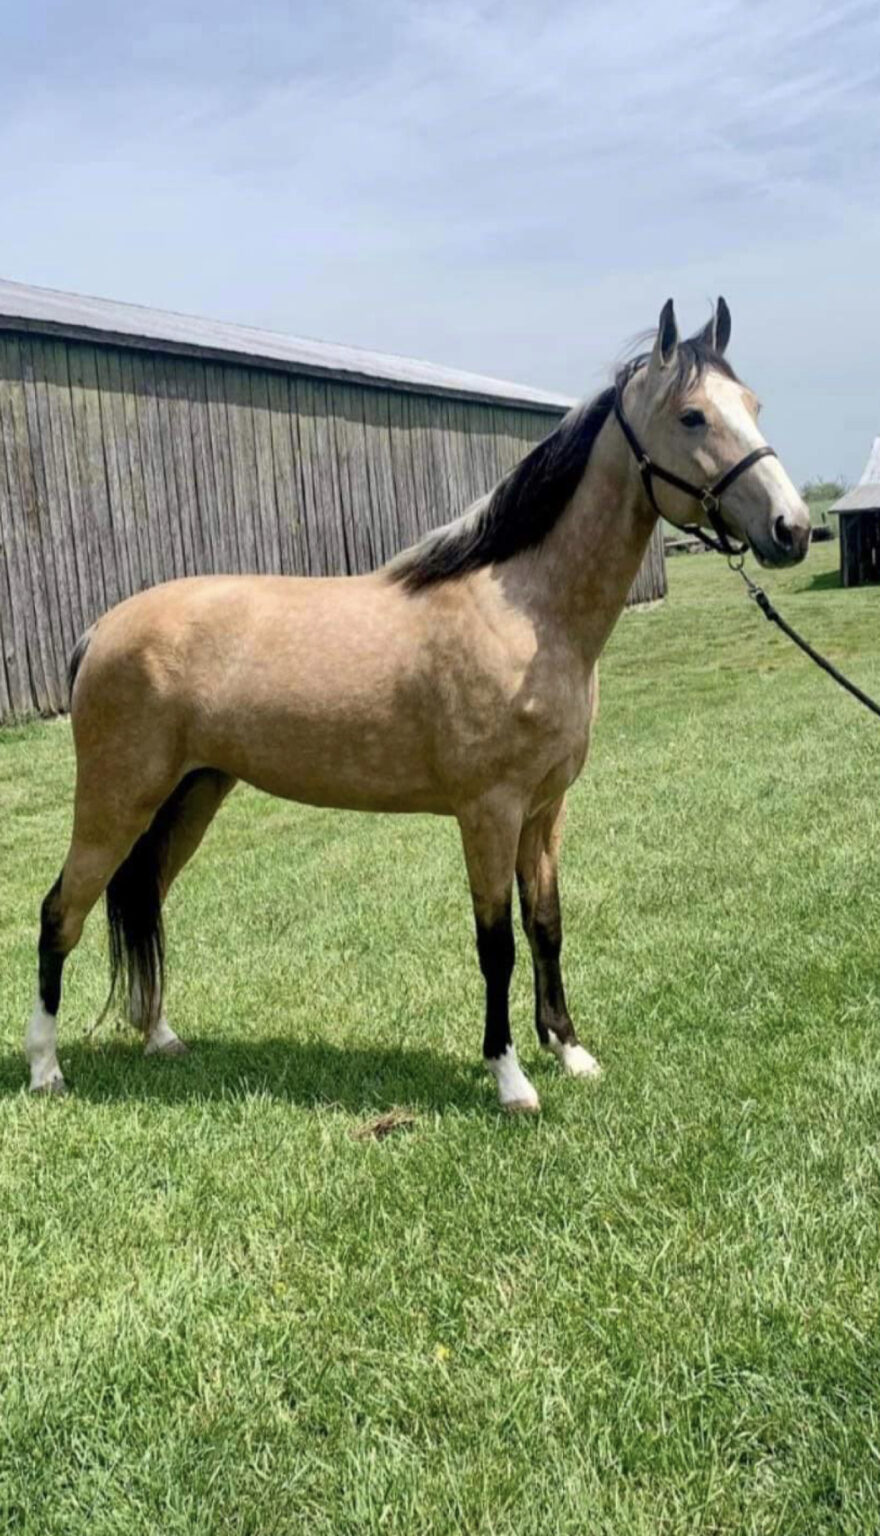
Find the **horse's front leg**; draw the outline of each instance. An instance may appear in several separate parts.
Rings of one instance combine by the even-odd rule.
[[[523,925],[529,941],[533,959],[536,1027],[541,1045],[557,1056],[567,1074],[582,1077],[600,1075],[601,1069],[598,1063],[579,1042],[568,1010],[561,971],[562,924],[558,885],[558,859],[564,816],[564,797],[523,826],[519,844],[516,866]]]
[[[485,984],[485,1026],[483,1052],[486,1066],[496,1079],[501,1107],[510,1112],[536,1112],[540,1107],[537,1092],[518,1064],[509,1024],[509,987],[514,964],[514,944],[511,909],[513,880],[521,823],[520,807],[506,803],[500,796],[469,807],[459,818],[475,916],[478,957]]]

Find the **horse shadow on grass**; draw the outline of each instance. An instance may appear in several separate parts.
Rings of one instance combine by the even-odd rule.
[[[226,1102],[261,1096],[306,1108],[333,1108],[359,1114],[384,1111],[396,1106],[435,1113],[450,1109],[471,1111],[486,1104],[485,1075],[477,1061],[467,1066],[439,1050],[404,1047],[341,1047],[324,1042],[270,1038],[257,1041],[197,1040],[183,1059],[145,1058],[139,1041],[127,1033],[107,1042],[60,1041],[59,1058],[71,1097],[93,1103],[149,1102],[170,1104]],[[27,1077],[23,1054],[8,1052],[0,1057],[0,1099],[22,1093]]]

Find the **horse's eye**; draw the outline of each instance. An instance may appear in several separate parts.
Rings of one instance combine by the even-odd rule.
[[[684,411],[680,416],[680,420],[683,426],[687,428],[696,428],[706,425],[706,418],[702,411],[694,409]]]

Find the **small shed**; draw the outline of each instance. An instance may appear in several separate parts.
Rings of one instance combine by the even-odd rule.
[[[858,483],[828,510],[839,517],[841,586],[848,587],[871,583],[880,583],[880,435],[874,439],[865,469]]]

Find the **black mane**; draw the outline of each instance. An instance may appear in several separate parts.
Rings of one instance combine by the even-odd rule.
[[[462,518],[428,537],[392,562],[389,574],[412,592],[463,575],[488,565],[502,563],[542,542],[565,511],[585,471],[597,436],[613,408],[615,395],[648,360],[650,352],[643,352],[629,360],[616,374],[614,384],[591,400],[574,407],[548,436],[536,445],[495,487],[483,503]],[[731,379],[736,377],[727,361],[701,335],[682,341],[677,348],[673,386],[676,399],[682,399],[709,368]]]

